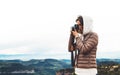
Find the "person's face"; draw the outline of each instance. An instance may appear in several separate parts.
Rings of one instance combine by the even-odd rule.
[[[76,21],[77,25],[79,25],[79,31],[78,32],[82,34],[83,32],[83,27],[80,22],[81,21]]]

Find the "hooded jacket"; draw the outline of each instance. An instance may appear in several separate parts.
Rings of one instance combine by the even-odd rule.
[[[94,32],[92,32],[92,22],[93,22],[91,18],[87,16],[82,16],[83,18],[83,32],[82,36],[76,38],[76,44],[74,47],[72,44],[73,38],[71,34],[70,37],[68,47],[69,51],[78,50],[78,54],[76,59],[78,59],[74,62],[76,62],[75,67],[80,68],[97,68],[96,61],[96,54],[98,42],[98,37],[96,33]]]

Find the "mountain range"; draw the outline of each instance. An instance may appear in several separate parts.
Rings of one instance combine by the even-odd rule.
[[[0,60],[0,75],[4,75],[5,73],[9,75],[11,75],[8,73],[17,73],[13,75],[17,75],[18,73],[22,73],[22,75],[25,75],[23,74],[28,75],[56,75],[56,72],[62,69],[72,68],[70,63],[72,62],[68,59],[32,59],[27,61],[17,60]],[[97,65],[101,65],[101,63],[104,64],[108,64],[115,63],[120,64],[120,59],[97,59]]]

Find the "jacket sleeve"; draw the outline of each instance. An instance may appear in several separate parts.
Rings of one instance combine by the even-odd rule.
[[[98,37],[96,33],[92,33],[94,34],[91,34],[89,38],[86,40],[82,40],[82,37],[77,37],[76,40],[76,47],[79,51],[80,50],[81,53],[86,54],[90,52],[93,48],[97,46],[98,42]]]

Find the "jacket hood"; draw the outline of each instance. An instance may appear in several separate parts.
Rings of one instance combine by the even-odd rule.
[[[91,18],[92,17],[86,16],[82,16],[83,20],[83,35],[88,33],[92,31],[93,25],[92,27],[93,21]]]

